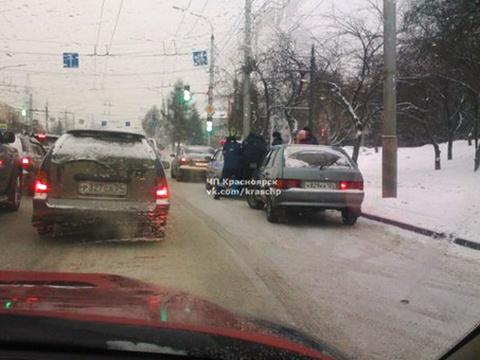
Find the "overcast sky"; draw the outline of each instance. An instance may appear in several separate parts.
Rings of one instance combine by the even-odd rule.
[[[64,111],[74,112],[78,118],[110,118],[135,120],[141,118],[152,105],[160,105],[163,96],[168,94],[173,83],[179,79],[190,84],[193,92],[205,93],[208,87],[208,73],[206,67],[193,67],[192,50],[208,50],[210,42],[211,24],[215,35],[218,67],[232,71],[234,62],[238,67],[241,62],[239,50],[243,35],[244,13],[245,0],[33,0],[0,0],[0,101],[19,107],[25,103],[27,89],[32,89],[34,108],[43,109],[48,100],[51,116],[58,116]],[[254,15],[259,16],[270,7],[288,3],[293,11],[291,15],[302,19],[302,23],[313,28],[318,25],[320,16],[332,11],[332,3],[341,11],[347,13],[366,5],[368,0],[253,0]],[[64,69],[62,55],[65,51],[79,53],[79,69]],[[196,99],[200,107],[204,107],[205,95],[197,94]],[[189,13],[201,14],[204,19]],[[174,8],[188,9],[183,11]]]

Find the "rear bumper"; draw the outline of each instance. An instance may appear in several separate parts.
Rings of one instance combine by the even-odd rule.
[[[335,209],[339,210],[347,208],[360,212],[361,206],[364,199],[364,192],[357,190],[348,190],[344,191],[334,190],[316,190],[292,188],[293,189],[282,190],[280,191],[276,190],[272,191],[270,197],[273,206],[280,206],[296,208],[329,209]]]
[[[113,222],[124,224],[135,224],[148,223],[160,225],[165,223],[169,210],[169,204],[168,200],[158,201],[158,203],[149,203],[106,201],[82,200],[39,199],[34,196],[33,205],[32,226],[37,227],[46,225],[61,224],[85,224],[102,221]]]
[[[179,171],[185,172],[200,173],[206,173],[207,167],[201,167],[186,165],[182,165],[180,166],[179,167]]]

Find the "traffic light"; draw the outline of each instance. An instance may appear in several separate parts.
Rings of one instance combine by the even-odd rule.
[[[209,134],[213,132],[213,121],[212,117],[207,117],[206,128],[207,133],[209,133]]]
[[[192,97],[189,85],[184,85],[183,91],[183,95],[182,97],[184,102],[188,102],[190,101]]]
[[[27,113],[27,110],[24,108],[22,108],[21,111],[21,115],[24,117],[26,117]]]

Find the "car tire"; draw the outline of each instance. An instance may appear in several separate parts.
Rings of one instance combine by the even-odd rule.
[[[253,209],[260,210],[264,208],[265,204],[261,201],[256,199],[255,195],[253,194],[247,194],[246,199],[247,197],[247,203],[251,209]]]
[[[176,175],[173,169],[174,169],[173,165],[171,168],[170,174],[171,172],[171,178],[174,179],[176,178]]]
[[[43,226],[37,227],[37,233],[40,237],[44,238],[45,237],[49,237],[53,232],[53,225],[47,225]]]
[[[210,184],[214,181],[211,180],[213,179],[205,178],[205,187],[207,191],[208,191],[212,190],[213,186]]]
[[[278,223],[279,221],[279,210],[278,208],[273,206],[272,201],[270,198],[267,198],[266,203],[266,216],[268,221],[272,223]]]
[[[17,174],[15,174],[14,178],[13,178],[8,191],[8,201],[6,205],[6,210],[9,211],[13,212],[18,211],[19,207],[20,207],[22,191],[21,176]]]
[[[347,208],[342,210],[342,220],[344,225],[352,226],[356,223],[359,216],[359,213],[352,210],[352,209]]]
[[[183,175],[181,171],[182,170],[178,170],[177,174],[176,172],[176,177],[175,177],[177,181],[177,182],[181,182],[184,181]]]

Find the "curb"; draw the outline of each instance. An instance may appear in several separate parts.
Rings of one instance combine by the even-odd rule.
[[[362,212],[361,216],[368,219],[391,225],[410,231],[426,236],[436,239],[447,239],[458,245],[466,247],[471,249],[480,251],[480,243],[465,239],[457,237],[454,234],[442,233],[419,227],[414,225],[409,224],[398,221],[385,218],[375,215]]]

